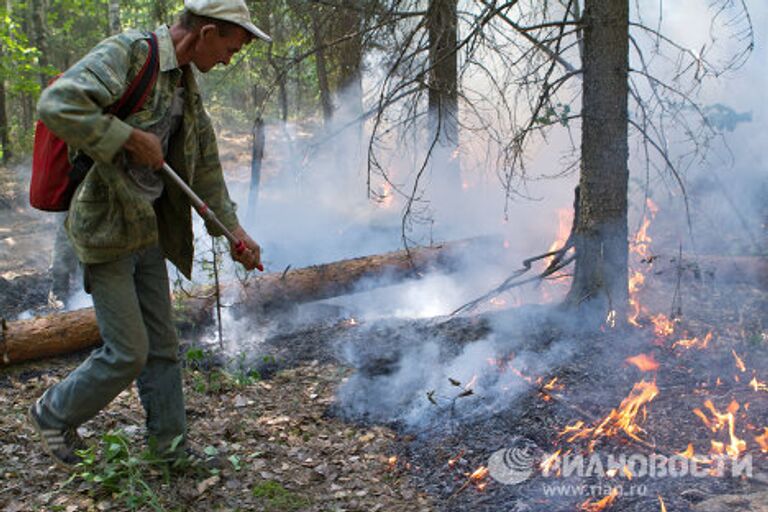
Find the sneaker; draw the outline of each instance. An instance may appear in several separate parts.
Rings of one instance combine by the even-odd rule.
[[[44,449],[53,459],[56,464],[63,469],[70,470],[74,469],[75,465],[82,461],[81,457],[75,453],[78,450],[85,449],[86,445],[82,439],[77,433],[76,429],[72,427],[63,430],[44,427],[41,421],[39,411],[40,405],[38,400],[29,409],[28,414],[28,418],[31,425],[40,436]]]

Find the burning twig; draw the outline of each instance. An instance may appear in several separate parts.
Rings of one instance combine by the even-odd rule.
[[[566,256],[571,249],[575,247],[574,235],[578,219],[580,190],[577,185],[574,192],[574,217],[570,232],[566,240],[560,249],[547,252],[524,260],[522,268],[516,271],[499,286],[480,297],[456,309],[448,316],[454,316],[462,312],[470,311],[479,305],[513,288],[535,281],[540,281],[552,275],[566,267],[576,259],[576,255]],[[543,272],[533,277],[519,281],[515,280],[529,271],[533,263],[546,258],[552,258]]]

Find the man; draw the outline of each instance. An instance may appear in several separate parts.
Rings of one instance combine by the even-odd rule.
[[[74,451],[82,444],[75,429],[101,410],[136,379],[144,409],[150,446],[162,454],[184,437],[186,429],[178,344],[173,325],[165,257],[189,277],[192,269],[193,239],[190,203],[180,189],[157,171],[166,160],[216,213],[224,225],[248,248],[231,256],[249,270],[260,266],[260,248],[240,226],[223,179],[213,128],[202,104],[190,65],[205,73],[218,64],[228,65],[233,55],[254,38],[270,39],[252,23],[244,0],[186,0],[184,13],[172,27],[162,26],[155,33],[159,49],[159,74],[141,110],[123,120],[103,112],[121,97],[148,58],[149,34],[131,30],[104,40],[42,93],[38,106],[39,115],[49,128],[71,146],[89,155],[95,162],[73,197],[67,220],[67,230],[79,260],[84,264],[84,286],[92,295],[103,344],[65,379],[49,389],[29,410],[30,423],[41,436],[44,447],[58,465],[69,469],[80,460]],[[205,228],[214,236],[223,234],[212,224]],[[177,450],[172,456],[182,458],[190,451]]]

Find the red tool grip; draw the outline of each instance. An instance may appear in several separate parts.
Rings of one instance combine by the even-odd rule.
[[[235,250],[237,254],[240,254],[245,251],[246,247],[244,242],[242,240],[238,240],[234,247]],[[256,267],[259,271],[263,272],[264,268],[262,264],[258,264]]]

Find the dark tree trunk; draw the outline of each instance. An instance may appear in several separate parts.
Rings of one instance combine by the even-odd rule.
[[[47,32],[46,7],[46,0],[33,0],[32,5],[32,25],[35,45],[39,52],[38,63],[41,67],[47,67],[49,63],[48,55]],[[47,85],[49,77],[45,72],[40,72],[39,78],[41,89],[44,89]]]
[[[427,22],[429,34],[429,80],[428,111],[429,134],[428,145],[432,145],[437,137],[437,142],[432,158],[433,180],[437,183],[435,203],[440,211],[445,206],[454,203],[461,191],[460,164],[457,151],[459,142],[458,125],[458,84],[457,41],[458,33],[457,0],[431,0],[427,15]]]
[[[431,70],[429,76],[429,117],[432,136],[439,129],[440,144],[444,146],[456,146],[458,142],[458,124],[457,120],[458,108],[458,72],[456,48],[457,44],[457,0],[432,0],[427,13],[430,45],[429,54],[429,62]]]
[[[589,301],[597,306],[595,311],[603,315],[614,309],[618,318],[624,318],[628,297],[628,230],[627,226],[628,158],[628,0],[586,0],[584,14],[584,37],[582,134],[579,214],[575,235],[575,242],[577,258],[573,283],[566,302],[571,305],[580,305]]]
[[[333,106],[326,64],[326,53],[323,46],[325,41],[322,27],[319,18],[319,13],[317,8],[311,8],[310,12],[315,48],[315,60],[316,70],[320,92],[320,96],[324,122],[327,126],[331,121],[333,116]]]
[[[338,10],[337,38],[354,34],[349,40],[338,45],[335,51],[338,56],[339,70],[338,92],[341,96],[337,113],[345,121],[359,118],[363,112],[362,72],[363,42],[361,31],[363,24],[363,15],[356,7],[357,2],[353,0],[343,0],[342,8]]]

